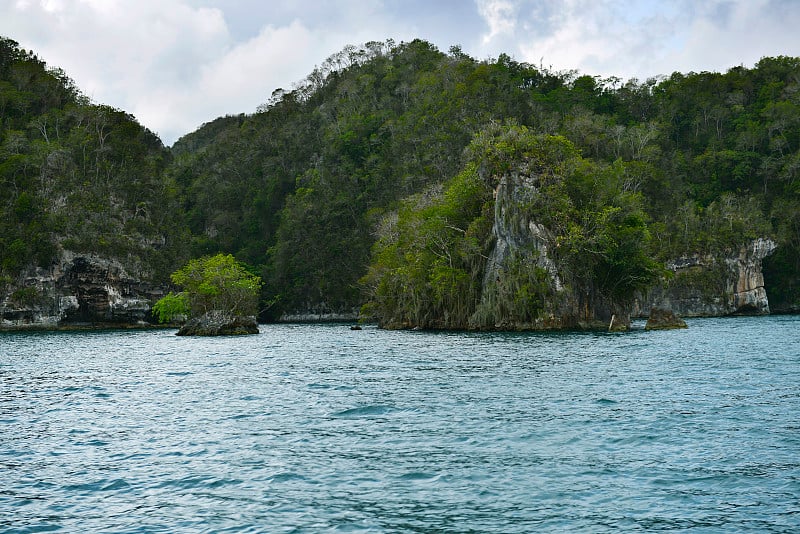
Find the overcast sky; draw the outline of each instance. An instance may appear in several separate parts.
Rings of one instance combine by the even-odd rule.
[[[51,66],[61,67],[93,101],[124,109],[161,136],[166,145],[220,115],[253,112],[277,88],[289,88],[344,45],[372,41],[426,39],[445,52],[454,44],[476,59],[496,58],[502,51],[516,59],[558,70],[577,69],[583,74],[643,79],[676,71],[724,71],[735,65],[751,66],[762,57],[780,55],[800,56],[800,0],[308,0],[296,2],[269,0],[0,0],[0,34],[35,52]]]

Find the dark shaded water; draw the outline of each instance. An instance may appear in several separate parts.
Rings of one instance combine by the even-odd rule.
[[[467,532],[602,531],[800,532],[800,317],[691,320],[687,331],[616,334],[479,334],[355,331],[341,325],[263,325],[261,335],[235,339],[177,338],[172,331],[0,334],[0,532],[79,531],[104,532]]]

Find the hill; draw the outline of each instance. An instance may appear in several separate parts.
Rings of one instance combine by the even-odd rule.
[[[622,190],[639,194],[652,238],[647,254],[663,263],[678,257],[732,254],[754,238],[775,238],[778,249],[766,262],[767,287],[774,310],[796,310],[799,296],[798,141],[800,59],[788,57],[764,58],[752,68],[736,67],[725,73],[676,73],[660,79],[620,81],[571,72],[553,72],[503,56],[491,61],[474,60],[455,47],[445,54],[423,40],[406,43],[372,43],[336,53],[291,91],[278,90],[256,114],[217,121],[184,138],[175,146],[182,151],[172,171],[185,190],[195,254],[227,250],[263,268],[273,317],[350,313],[363,301],[362,278],[384,214],[395,212],[404,198],[440,187],[465,168],[465,150],[473,138],[494,124],[512,121],[535,134],[561,135],[573,144],[586,162],[619,168]]]
[[[81,322],[125,322],[132,319],[123,306],[131,305],[137,309],[135,321],[146,319],[150,290],[163,284],[179,260],[187,255],[184,217],[178,202],[178,191],[166,173],[173,157],[160,140],[126,112],[90,102],[61,70],[49,68],[32,53],[21,50],[16,42],[4,38],[0,40],[0,294],[3,319],[15,324],[71,320]],[[115,319],[113,303],[119,304]]]

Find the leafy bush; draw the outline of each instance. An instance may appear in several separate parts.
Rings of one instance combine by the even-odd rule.
[[[153,310],[161,322],[167,322],[181,315],[196,317],[213,310],[224,311],[236,316],[247,316],[256,314],[261,281],[260,277],[248,272],[244,265],[236,261],[232,255],[218,254],[214,256],[194,259],[171,275],[172,282],[184,289],[180,294],[169,293],[154,305]]]
[[[188,316],[189,310],[189,304],[187,296],[183,293],[176,293],[170,292],[154,304],[152,310],[153,313],[160,323],[165,323],[180,319]]]

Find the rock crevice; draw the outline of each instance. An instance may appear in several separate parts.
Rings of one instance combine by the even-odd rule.
[[[81,255],[65,251],[49,269],[39,268],[25,272],[15,281],[0,290],[0,329],[19,329],[89,327],[133,327],[148,326],[152,324],[151,305],[165,294],[166,288],[143,280],[141,276],[130,274],[126,266],[117,260],[88,255]]]

